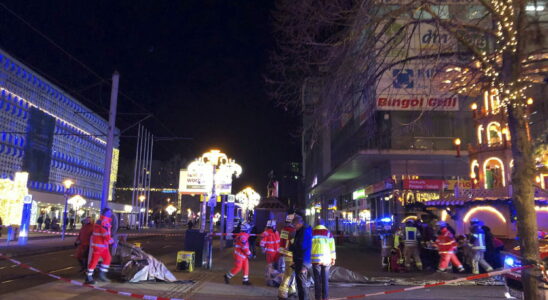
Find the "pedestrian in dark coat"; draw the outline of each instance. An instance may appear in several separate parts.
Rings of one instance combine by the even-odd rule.
[[[293,255],[293,259],[294,263],[293,267],[295,271],[299,300],[309,300],[309,291],[306,284],[308,277],[308,270],[311,266],[312,233],[311,227],[306,224],[302,216],[296,214],[292,222],[292,223],[296,230],[293,244],[289,247]]]

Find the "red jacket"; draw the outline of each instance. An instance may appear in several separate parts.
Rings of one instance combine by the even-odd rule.
[[[251,254],[251,252],[249,248],[249,234],[244,232],[242,232],[235,235],[235,239],[234,254],[237,259],[247,259]]]
[[[445,253],[453,253],[457,246],[457,243],[454,237],[450,231],[446,228],[442,228],[435,242],[436,245],[438,249],[438,252],[442,254]]]
[[[260,247],[264,249],[266,253],[276,254],[278,251],[279,246],[280,242],[280,237],[278,232],[274,232],[272,229],[268,229],[262,233],[262,239],[260,243]]]
[[[99,220],[94,224],[93,231],[91,238],[91,245],[94,250],[108,249],[109,245],[113,243],[111,236],[111,218],[106,217],[102,215]]]
[[[279,253],[285,256],[292,257],[292,253],[289,249],[291,245],[292,236],[294,235],[295,229],[293,226],[288,225],[283,228],[280,234],[280,242],[278,250],[278,254]]]
[[[80,245],[84,246],[89,247],[90,241],[91,236],[92,236],[94,225],[94,223],[89,223],[85,225],[80,229],[79,234],[76,240]]]

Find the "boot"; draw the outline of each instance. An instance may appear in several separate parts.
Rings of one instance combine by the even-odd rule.
[[[106,276],[106,272],[102,271],[99,274],[99,281],[104,282],[111,282],[111,280],[109,280]]]
[[[225,274],[223,275],[225,284],[230,284],[230,278]]]
[[[92,275],[88,275],[86,274],[85,280],[85,284],[90,284],[92,285],[96,283],[94,280]]]
[[[242,282],[242,286],[243,285],[251,286],[252,285],[250,281],[248,280],[246,280]]]

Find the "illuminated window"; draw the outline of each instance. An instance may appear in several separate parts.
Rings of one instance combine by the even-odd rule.
[[[491,122],[487,127],[487,140],[489,145],[495,145],[502,144],[502,133],[500,123],[496,122]]]
[[[491,89],[490,98],[491,110],[493,114],[495,114],[499,113],[500,109],[500,100],[498,95],[498,91],[497,89],[493,89],[492,91]]]
[[[491,157],[484,162],[483,170],[484,174],[484,185],[486,189],[500,188],[505,186],[505,175],[503,162],[499,158]]]
[[[483,133],[484,129],[483,125],[479,125],[477,131],[478,142],[481,146],[483,138],[481,137],[483,137]]]

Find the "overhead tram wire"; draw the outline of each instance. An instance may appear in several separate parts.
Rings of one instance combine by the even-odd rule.
[[[4,8],[7,11],[32,30],[54,46],[64,54],[66,55],[76,62],[87,71],[96,77],[101,81],[111,86],[111,81],[107,80],[97,73],[90,67],[74,56],[69,52],[35,27],[29,22],[8,7],[2,2],[0,2],[0,6]],[[156,116],[138,102],[121,91],[118,93],[123,96],[131,102],[136,106],[148,113],[152,114],[153,116],[164,129],[168,131],[169,134],[175,136],[175,134]],[[102,109],[108,112],[105,108],[100,108]]]

